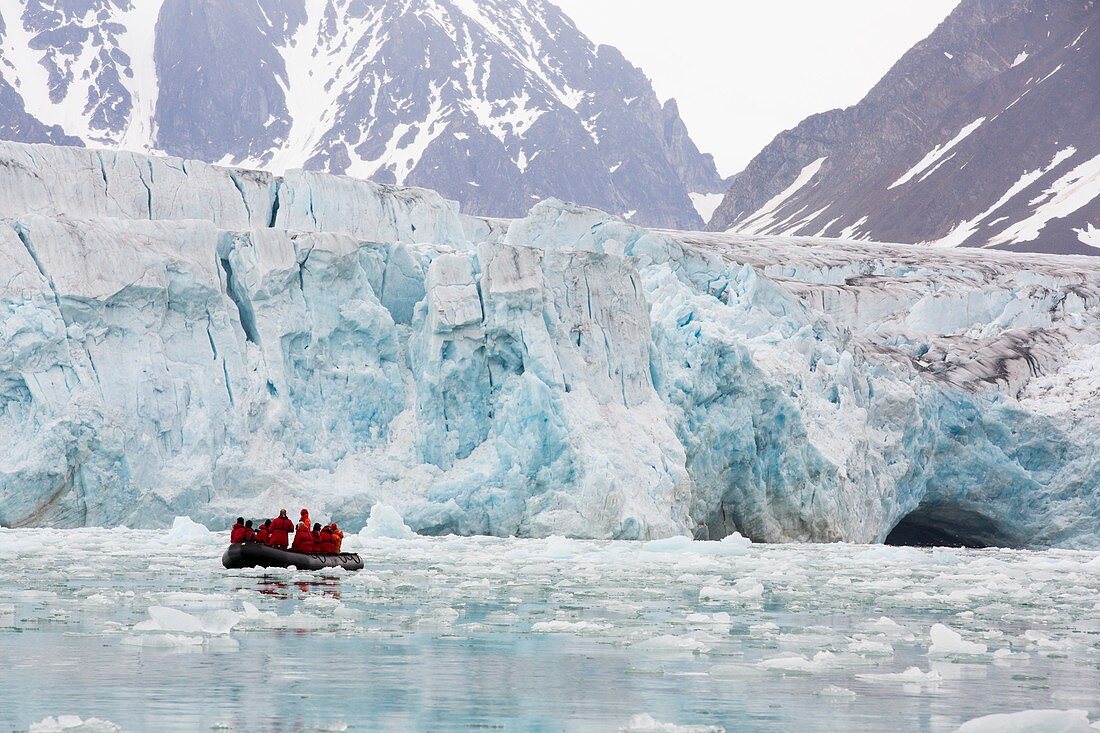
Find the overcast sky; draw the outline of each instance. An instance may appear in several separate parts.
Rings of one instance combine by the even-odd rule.
[[[714,153],[721,173],[728,176],[738,171],[781,130],[790,128],[812,113],[856,103],[914,43],[925,38],[960,0],[555,0],[594,42],[614,45],[650,76],[661,100],[675,96],[694,140],[704,151]]]

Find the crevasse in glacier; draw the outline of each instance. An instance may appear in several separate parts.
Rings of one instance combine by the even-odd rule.
[[[259,516],[295,503],[354,527],[378,500],[396,507],[415,531],[636,538],[692,533],[718,538],[736,530],[759,541],[883,541],[897,524],[990,545],[1100,544],[1100,495],[1094,447],[1098,428],[1098,271],[1090,259],[954,252],[861,243],[648,231],[595,211],[550,200],[515,222],[470,218],[436,194],[299,171],[281,178],[166,158],[0,143],[0,442],[0,525],[161,525],[184,513],[216,525],[242,512]]]

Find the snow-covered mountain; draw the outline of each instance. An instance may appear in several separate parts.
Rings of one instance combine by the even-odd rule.
[[[547,200],[516,221],[465,217],[439,194],[305,171],[276,176],[168,158],[0,142],[0,446],[0,525],[163,525],[176,513],[215,523],[299,503],[349,526],[361,524],[376,500],[394,505],[418,532],[648,538],[693,532],[720,538],[735,529],[756,540],[881,541],[900,525],[908,534],[1010,546],[1100,546],[1100,377],[1100,259],[997,252],[919,250],[910,246],[646,230],[599,211]]]
[[[1100,4],[1094,0],[965,0],[932,34],[907,53],[858,105],[813,116],[777,137],[737,176],[708,228],[746,233],[806,235],[1051,252],[1096,254],[1100,239]]]
[[[521,216],[535,200],[552,195],[614,211],[643,224],[697,228],[703,225],[690,196],[723,190],[712,159],[694,146],[673,102],[661,105],[646,77],[614,48],[593,45],[555,5],[543,0],[11,0],[0,7],[0,136],[10,140],[162,152],[192,159],[284,171],[295,168],[329,171],[389,183],[428,186],[461,203],[465,212],[503,216]]]

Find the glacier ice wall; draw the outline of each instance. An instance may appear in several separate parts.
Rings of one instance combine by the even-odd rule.
[[[0,525],[161,525],[184,513],[217,525],[242,512],[258,516],[299,503],[354,527],[378,500],[396,506],[418,532],[645,538],[690,533],[718,538],[736,530],[759,541],[882,541],[902,521],[977,542],[1012,546],[1100,544],[1100,471],[1094,451],[1100,426],[1097,310],[1100,276],[1089,259],[956,252],[827,241],[648,231],[593,210],[546,200],[517,222],[466,217],[434,192],[385,186],[322,174],[293,172],[282,178],[167,158],[1,143],[0,165],[0,443]]]

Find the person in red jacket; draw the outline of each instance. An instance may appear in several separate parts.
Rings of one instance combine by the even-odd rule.
[[[333,554],[336,552],[335,547],[335,538],[332,529],[332,524],[320,528],[319,535],[319,551],[324,554]]]
[[[321,542],[321,526],[318,522],[313,525],[312,530],[314,553],[323,553]]]
[[[272,521],[269,531],[269,542],[270,546],[283,549],[287,549],[289,545],[289,535],[294,529],[294,525],[287,515],[286,509],[282,509],[278,517]]]
[[[302,518],[297,525],[291,550],[308,554],[314,552],[314,541],[312,529],[308,521],[308,513],[303,508],[302,513]]]
[[[340,530],[337,524],[334,521],[331,526],[334,539],[334,554],[339,554],[341,551],[344,534],[342,530]]]
[[[256,533],[253,527],[253,520],[246,520],[244,530],[241,542],[253,542]]]
[[[261,544],[268,544],[270,539],[270,529],[271,520],[267,519],[260,527],[254,537],[254,541]]]
[[[234,544],[245,541],[245,526],[243,517],[238,517],[235,524],[231,527],[231,544]]]

